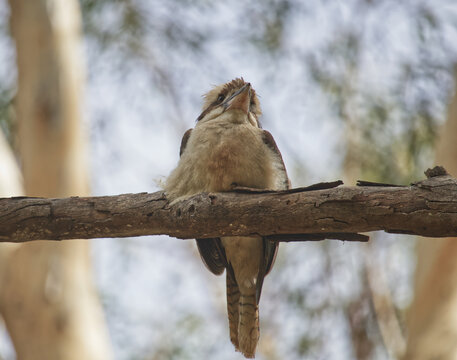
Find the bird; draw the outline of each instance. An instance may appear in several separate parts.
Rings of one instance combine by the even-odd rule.
[[[202,111],[198,117],[194,128],[186,131],[182,139],[180,149],[180,158],[177,166],[170,174],[165,183],[165,193],[172,204],[196,194],[204,192],[226,192],[241,187],[275,190],[286,190],[291,187],[282,156],[271,133],[262,129],[259,120],[262,113],[257,95],[249,82],[245,82],[243,78],[237,78],[229,82],[215,87],[205,95]],[[254,358],[259,336],[259,302],[264,279],[273,266],[278,249],[278,243],[259,236],[227,236],[222,238],[196,239],[197,247],[204,264],[213,274],[220,275],[226,270],[227,311],[228,315],[230,339],[236,350],[240,352],[247,358]]]

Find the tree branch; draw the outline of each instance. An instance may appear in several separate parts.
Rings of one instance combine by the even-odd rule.
[[[207,238],[234,235],[238,236],[255,234],[268,236],[274,241],[289,241],[320,240],[324,238],[334,238],[361,241],[365,240],[365,236],[354,233],[383,230],[387,232],[419,235],[433,237],[448,237],[457,236],[457,180],[443,172],[428,172],[429,178],[408,186],[398,186],[382,185],[364,182],[365,186],[349,187],[335,187],[337,183],[320,184],[305,188],[276,192],[262,192],[243,189],[237,192],[223,193],[203,193],[170,205],[163,192],[94,197],[78,197],[51,199],[20,197],[0,199],[0,241],[21,242],[43,239],[54,240],[95,238],[104,237],[126,237],[164,234],[180,238]]]

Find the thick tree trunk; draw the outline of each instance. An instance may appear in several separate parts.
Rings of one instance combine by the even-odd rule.
[[[457,238],[429,240],[425,239],[419,239],[417,251],[418,255],[415,286],[415,297],[408,316],[408,344],[405,359],[410,360],[419,360],[434,359],[449,360],[457,358]],[[437,163],[444,165],[451,175],[457,176],[457,93],[456,91],[449,108],[448,119],[442,130],[438,143],[436,158]]]
[[[77,0],[10,0],[12,33],[16,43],[18,72],[18,91],[16,105],[19,129],[20,153],[26,194],[36,196],[54,196],[87,195],[88,191],[85,156],[85,148],[81,128],[81,103],[80,98],[84,76],[81,53],[79,4]],[[10,256],[3,275],[4,282],[1,290],[0,305],[19,360],[106,359],[111,358],[107,334],[100,305],[94,291],[91,279],[88,242],[72,241],[64,244],[45,242],[22,245]]]

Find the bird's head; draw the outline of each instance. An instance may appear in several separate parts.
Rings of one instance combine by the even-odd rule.
[[[260,104],[255,92],[250,83],[246,83],[242,78],[236,78],[230,82],[217,86],[206,94],[204,98],[203,110],[197,120],[199,122],[207,122],[212,120],[219,119],[239,123],[247,122],[256,127],[260,127],[259,118],[261,114]]]

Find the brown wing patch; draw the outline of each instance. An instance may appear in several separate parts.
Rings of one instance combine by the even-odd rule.
[[[188,129],[184,134],[182,139],[181,142],[179,155],[181,156],[185,150],[186,146],[191,134],[192,130],[193,129]]]
[[[266,238],[263,238],[263,242],[264,248],[263,256],[261,260],[261,265],[259,271],[258,281],[256,295],[257,303],[260,299],[261,291],[264,277],[270,272],[274,264],[278,249],[279,243],[280,242],[272,241]],[[288,177],[282,156],[273,137],[269,131],[263,130],[263,140],[270,150],[271,150],[276,154],[280,161],[279,168],[278,170],[282,172],[284,180],[283,181],[283,190],[289,189],[291,185]]]
[[[219,238],[211,238],[209,239],[196,239],[197,246],[201,257],[204,263],[209,270],[213,273],[217,275],[222,274],[224,270],[227,266],[227,262],[225,252],[222,246]]]
[[[282,190],[286,190],[290,188],[291,186],[284,163],[281,153],[271,133],[265,130],[263,132],[263,140],[266,145],[277,155],[279,159],[281,164],[281,169],[279,169],[283,172],[284,176],[284,189],[280,189]]]

